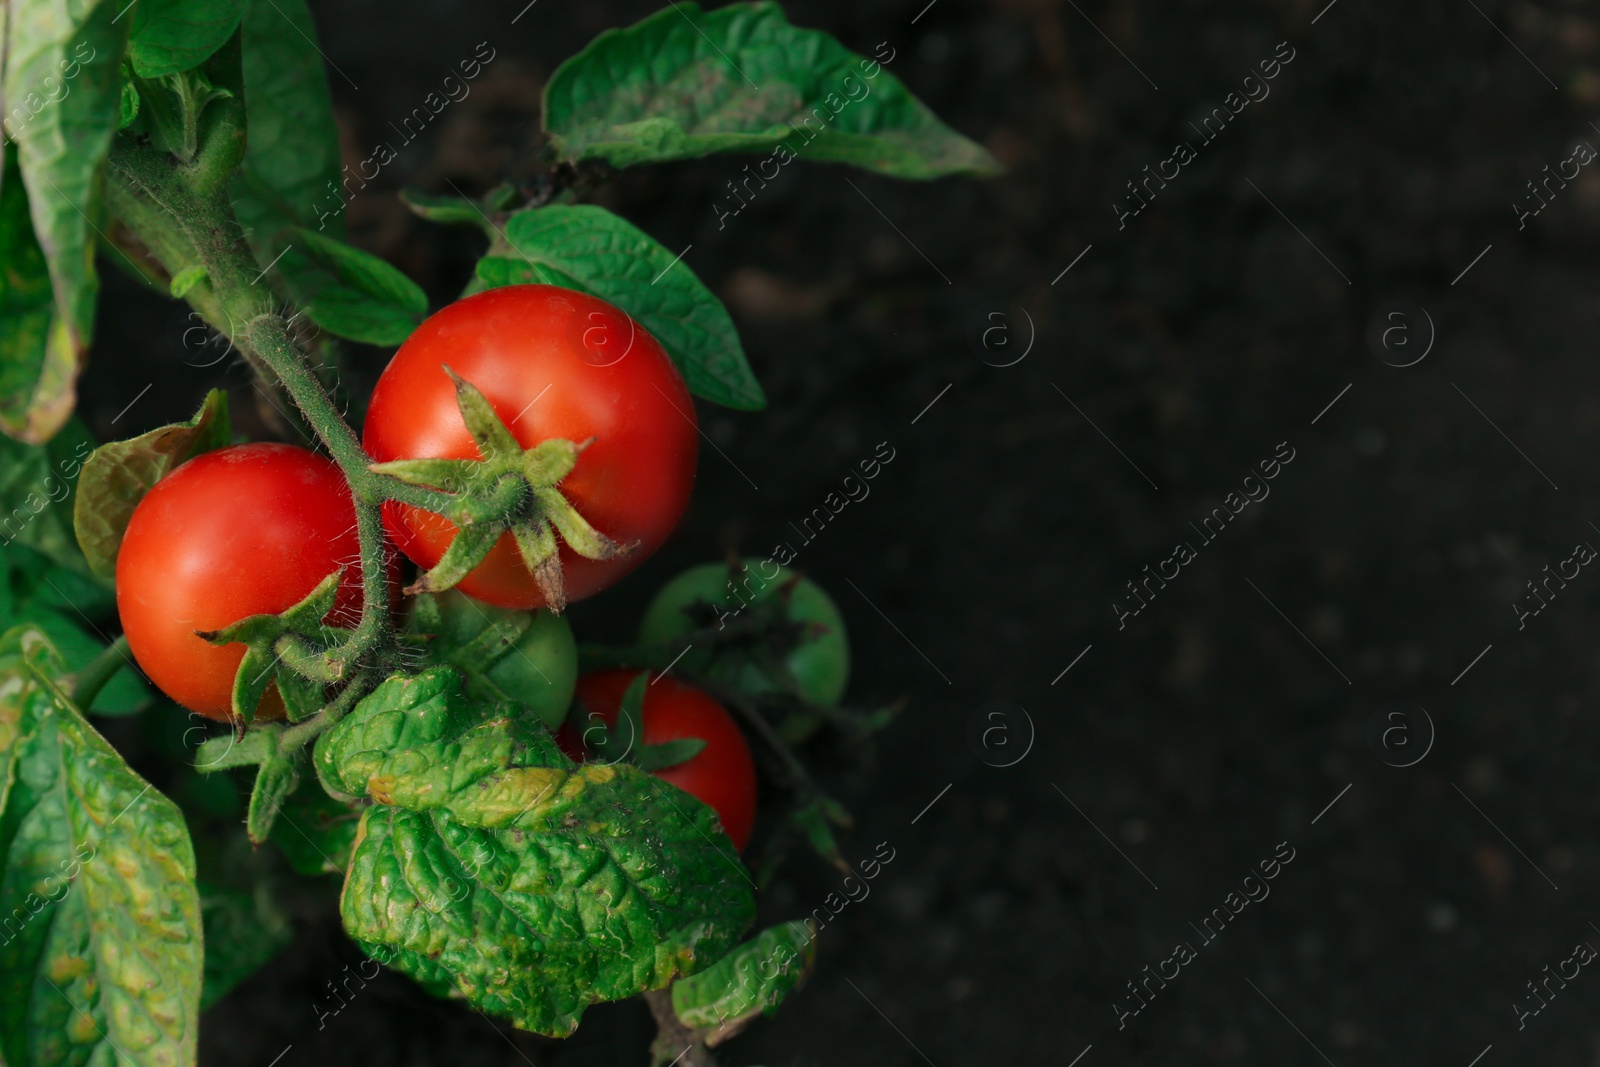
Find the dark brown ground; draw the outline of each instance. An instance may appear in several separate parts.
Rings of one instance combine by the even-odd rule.
[[[1510,204],[1581,138],[1599,146],[1600,41],[1591,4],[1341,0],[1311,25],[1324,3],[939,2],[933,6],[831,0],[787,8],[863,52],[890,41],[896,73],[952,123],[1012,165],[1004,180],[911,186],[800,162],[721,232],[710,205],[745,161],[727,158],[626,175],[605,199],[675,250],[730,304],[772,405],[759,416],[701,408],[707,448],[692,514],[671,545],[613,595],[573,611],[582,636],[626,635],[655,583],[734,539],[764,552],[882,440],[898,458],[799,559],[837,595],[853,630],[859,701],[911,698],[870,775],[819,754],[861,824],[844,845],[853,858],[888,840],[897,858],[824,934],[812,984],[725,1053],[728,1064],[1062,1064],[1149,1064],[1447,1064],[1556,1064],[1600,1064],[1600,976],[1580,975],[1519,1031],[1514,1005],[1583,938],[1600,947],[1594,767],[1600,578],[1584,572],[1520,633],[1510,605],[1529,580],[1599,534],[1592,459],[1600,442],[1595,248],[1600,182],[1591,166],[1520,233]],[[485,39],[499,54],[466,103],[453,106],[353,209],[353,236],[449,299],[478,251],[471,238],[411,222],[390,194],[400,183],[474,191],[531,169],[541,80],[595,31],[645,15],[655,4],[542,0],[511,27],[521,3],[360,2],[318,6],[352,160]],[[650,1021],[640,1005],[597,1009],[567,1047],[515,1035],[388,976],[318,1030],[311,999],[356,953],[308,892],[297,945],[205,1017],[204,1065],[307,1065],[642,1064]],[[117,431],[187,415],[202,390],[242,368],[187,369],[166,306],[113,280],[86,404],[100,431],[146,380],[161,381]],[[1110,204],[1283,41],[1296,50],[1263,102],[1252,104],[1122,231]],[[1119,1032],[1113,1000],[1172,951],[1282,841],[1296,851],[1270,888]],[[1438,330],[1428,358],[1403,370],[1378,361],[1362,335],[1391,297],[1421,304]],[[1395,698],[1426,707],[1438,740],[1416,767],[1386,767],[1365,738],[1372,711]],[[1027,757],[1007,769],[985,765],[966,733],[979,706],[997,697],[1025,707],[1038,734]],[[1296,458],[1212,545],[1189,529],[1285,440]],[[1003,370],[981,363],[968,337],[990,311],[1005,311],[1020,346],[1021,306],[1038,334],[1028,358]],[[800,856],[763,902],[771,920],[804,914],[837,885],[831,871]],[[1121,632],[1110,602],[1185,539],[1199,555]]]

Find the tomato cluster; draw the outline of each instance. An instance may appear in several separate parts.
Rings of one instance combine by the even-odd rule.
[[[557,551],[566,601],[580,600],[610,586],[655,551],[678,524],[693,487],[699,438],[693,405],[683,379],[661,345],[624,312],[592,296],[548,285],[519,285],[490,290],[455,302],[426,320],[397,351],[371,395],[362,443],[374,462],[487,459],[457,384],[470,382],[523,450],[557,439],[578,445],[575,462],[554,487],[586,523],[626,550],[601,559],[580,553],[563,537]],[[245,443],[202,454],[178,466],[145,495],[132,514],[115,567],[118,604],[130,649],[149,679],[181,705],[215,720],[234,718],[244,644],[222,644],[214,632],[250,616],[280,615],[307,598],[330,574],[340,575],[325,627],[354,628],[362,610],[361,557],[351,490],[338,466],[318,454],[287,444]],[[743,849],[753,829],[757,797],[756,769],[740,726],[714,696],[666,674],[651,674],[637,716],[636,754],[596,753],[583,732],[593,722],[613,730],[638,670],[605,670],[578,677],[577,649],[565,619],[555,614],[510,528],[451,591],[400,602],[400,557],[389,553],[392,605],[430,657],[458,666],[468,689],[488,701],[516,704],[551,728],[572,760],[634,758],[663,780],[711,805],[736,848]],[[783,691],[820,705],[838,702],[849,664],[842,619],[825,592],[787,572],[766,577],[751,603],[783,617],[785,637],[772,647],[740,646],[717,658],[698,652],[685,661],[709,681],[749,695]],[[646,615],[640,649],[687,637],[712,612],[726,612],[733,585],[723,567],[694,568],[662,589]],[[439,564],[460,530],[440,514],[389,500],[382,514],[392,544],[424,571]],[[261,721],[285,717],[283,698],[269,685],[254,712]],[[660,752],[694,753],[662,764]]]

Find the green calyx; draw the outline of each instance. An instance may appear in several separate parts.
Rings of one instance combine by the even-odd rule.
[[[309,755],[302,736],[291,729],[275,723],[263,725],[240,738],[228,735],[211,738],[199,747],[195,765],[199,772],[208,773],[250,766],[257,766],[257,780],[251,794],[246,821],[247,834],[253,844],[260,845],[267,840],[286,799],[297,787],[308,764]]]
[[[196,631],[197,636],[217,646],[241,642],[247,649],[235,676],[229,716],[238,738],[243,738],[268,685],[275,680],[291,721],[302,722],[324,706],[324,686],[342,680],[348,669],[351,631],[326,625],[322,620],[332,610],[343,570],[330,574],[304,599],[281,614],[253,615],[216,631]]]
[[[445,370],[455,384],[459,409],[481,455],[481,460],[414,459],[372,464],[370,470],[408,484],[439,489],[454,496],[452,507],[440,513],[460,530],[438,563],[405,591],[412,594],[441,592],[454,586],[484,560],[503,534],[510,533],[524,562],[553,612],[560,613],[566,602],[556,534],[578,555],[595,560],[611,559],[633,550],[638,542],[622,544],[599,532],[583,518],[557,487],[589,443],[550,438],[524,450],[481,391],[446,366]]]

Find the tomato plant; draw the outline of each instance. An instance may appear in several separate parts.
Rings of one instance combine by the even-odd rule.
[[[626,756],[642,756],[651,773],[711,806],[736,848],[742,851],[750,838],[756,816],[757,784],[755,765],[741,730],[726,710],[706,693],[669,676],[649,676],[625,670],[606,670],[585,675],[577,682],[574,721],[558,733],[558,740],[573,759],[589,759],[593,727],[600,724],[615,733],[627,690],[638,677],[648,679],[642,689],[637,738],[628,730],[620,740]],[[648,758],[672,741],[701,741],[705,745],[683,759],[661,764]]]
[[[732,610],[704,568],[667,586],[633,645],[606,634],[579,647],[561,610],[647,563],[688,507],[701,435],[695,402],[754,412],[767,403],[726,309],[679,253],[587,198],[619,169],[725,153],[759,153],[765,163],[848,163],[907,180],[995,172],[989,153],[943,124],[890,73],[887,42],[867,58],[766,3],[672,4],[635,25],[606,32],[552,73],[542,91],[546,146],[534,172],[471,196],[408,189],[401,198],[423,220],[478,228],[484,252],[442,308],[397,267],[346,242],[342,205],[386,159],[343,160],[322,54],[305,0],[12,1],[0,26],[0,81],[8,104],[0,172],[0,458],[18,477],[0,483],[7,519],[0,632],[0,1061],[20,1067],[106,1061],[192,1065],[201,1011],[283,947],[289,920],[262,911],[271,842],[300,876],[342,878],[324,897],[368,959],[523,1029],[565,1037],[593,1003],[643,995],[683,1067],[710,1063],[707,1048],[779,1003],[810,966],[813,931],[794,921],[752,934],[755,882],[718,833],[776,863],[795,833],[841,864],[832,831],[849,817],[813,780],[796,740],[824,722],[859,740],[886,720],[838,706],[849,667],[844,618],[818,586],[780,571],[725,633],[707,634],[705,613]],[[74,409],[75,383],[94,341],[99,271],[107,265],[186,304],[189,325],[251,376],[252,441],[238,440],[228,394],[214,389],[193,418],[94,446]],[[89,713],[167,716],[185,739],[172,797],[151,786],[91,724]],[[368,398],[347,390],[362,355],[352,344],[398,349]],[[607,726],[571,760],[557,737],[575,707],[592,709]],[[752,838],[758,758],[773,831]],[[164,696],[143,701],[135,661]],[[617,751],[624,721],[637,725],[634,751]],[[401,591],[400,552],[421,569]],[[249,884],[218,893],[218,876]]]

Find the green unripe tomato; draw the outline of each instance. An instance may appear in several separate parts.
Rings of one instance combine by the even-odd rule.
[[[849,670],[849,648],[844,620],[834,602],[818,584],[768,560],[749,559],[740,566],[718,563],[694,567],[678,575],[661,588],[645,612],[641,627],[641,643],[652,644],[707,627],[720,629],[745,624],[773,623],[777,641],[753,639],[722,643],[712,648],[691,647],[681,661],[685,667],[753,695],[791,691],[812,704],[835,706],[846,689]]]
[[[432,646],[434,658],[458,667],[466,677],[468,687],[486,699],[505,699],[531,710],[554,732],[567,716],[578,674],[576,644],[568,621],[543,608],[533,612],[500,608],[474,600],[452,590],[432,597],[432,607],[418,604],[419,628],[435,634]]]

